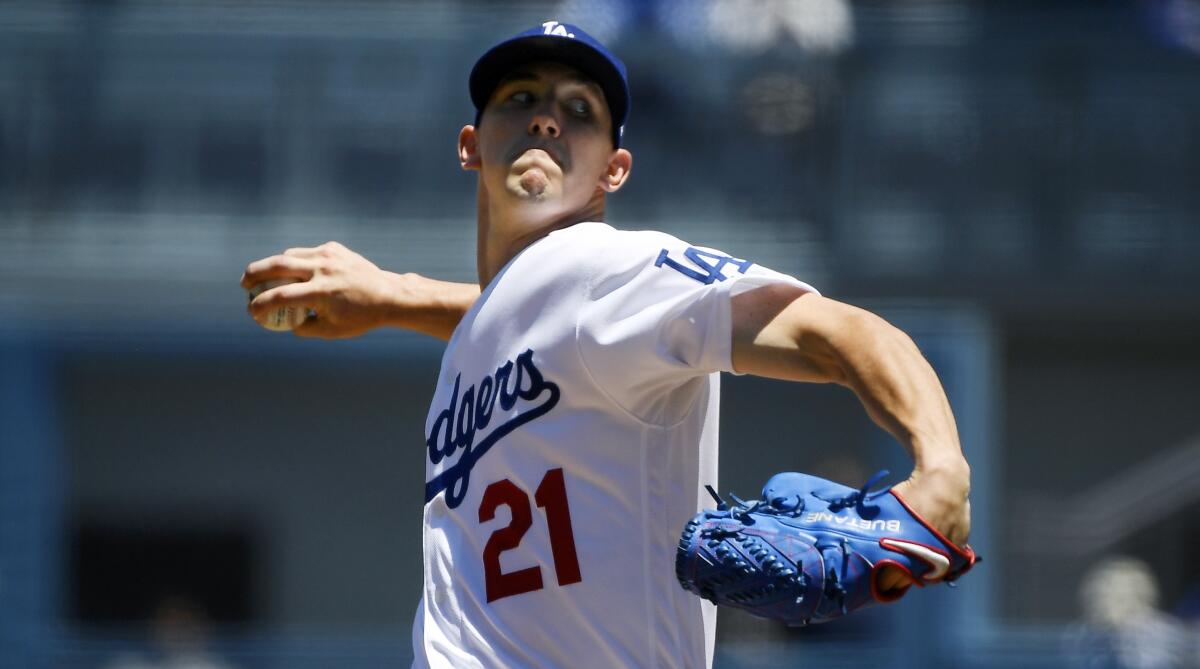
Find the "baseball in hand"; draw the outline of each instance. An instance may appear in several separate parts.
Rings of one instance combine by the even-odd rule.
[[[256,321],[264,328],[274,331],[290,331],[305,321],[307,317],[307,310],[301,307],[283,307],[270,312],[264,317],[256,317]],[[285,279],[264,282],[256,285],[249,290],[249,299],[252,300],[266,290],[290,283],[296,282],[296,280]]]

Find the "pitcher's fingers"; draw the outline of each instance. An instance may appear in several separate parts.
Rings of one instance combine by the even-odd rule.
[[[901,570],[891,565],[886,565],[875,575],[876,581],[876,585],[879,592],[886,593],[890,591],[906,589],[914,583],[913,579]]]
[[[283,253],[283,255],[300,258],[312,258],[319,255],[319,247],[293,247],[286,249]]]
[[[248,306],[249,312],[257,318],[263,316],[276,309],[288,307],[294,307],[305,309],[313,303],[317,291],[310,282],[301,282],[281,285],[263,292],[253,299]]]
[[[241,282],[242,287],[248,289],[266,281],[278,279],[298,279],[304,282],[312,278],[317,264],[314,260],[281,254],[261,259],[250,263],[247,267],[242,277]]]

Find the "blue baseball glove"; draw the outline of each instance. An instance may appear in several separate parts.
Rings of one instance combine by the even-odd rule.
[[[718,509],[697,514],[684,528],[676,557],[676,575],[683,588],[720,605],[739,608],[761,617],[780,620],[794,627],[829,621],[876,602],[891,602],[905,595],[907,588],[882,593],[876,586],[876,573],[886,564],[902,569],[919,585],[954,581],[980,560],[969,546],[956,546],[914,512],[889,487],[876,491],[869,490],[889,472],[881,471],[858,491],[816,476],[789,472],[774,475],[764,486],[761,499],[749,504],[731,495],[737,504],[730,507],[710,486],[708,490],[718,502]]]

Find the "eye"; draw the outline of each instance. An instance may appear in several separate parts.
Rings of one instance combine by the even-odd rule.
[[[509,100],[518,104],[525,105],[531,103],[533,100],[533,95],[528,91],[520,90],[513,93],[509,96]]]
[[[589,116],[591,111],[591,106],[587,101],[581,98],[575,98],[570,100],[565,104],[570,113],[581,118],[585,118]]]

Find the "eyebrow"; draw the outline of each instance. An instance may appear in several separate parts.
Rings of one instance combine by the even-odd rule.
[[[525,70],[516,70],[502,77],[497,84],[497,88],[506,84],[517,81],[538,81],[539,77],[531,71]]]

